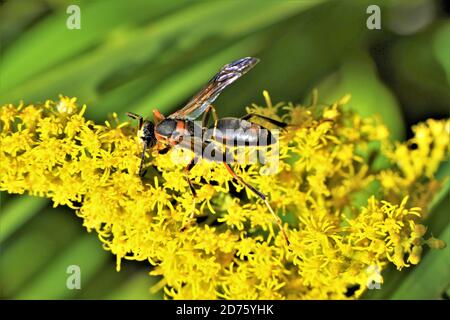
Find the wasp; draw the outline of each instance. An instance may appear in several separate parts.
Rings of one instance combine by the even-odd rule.
[[[157,109],[153,109],[154,123],[134,113],[127,112],[128,117],[138,120],[138,136],[143,146],[139,171],[139,175],[145,175],[144,162],[146,151],[150,148],[155,148],[160,155],[166,153],[175,146],[193,151],[194,156],[184,170],[186,179],[195,201],[196,192],[192,182],[189,177],[189,172],[202,157],[212,161],[221,162],[232,176],[259,197],[264,202],[275,219],[287,242],[290,243],[285,233],[280,219],[275,213],[268,202],[267,197],[260,191],[237,175],[230,165],[233,161],[228,148],[229,143],[236,145],[254,145],[264,141],[268,145],[276,141],[270,131],[264,127],[250,120],[258,118],[281,128],[285,128],[287,124],[259,114],[248,114],[241,118],[218,118],[216,110],[212,104],[224,89],[250,70],[258,63],[259,59],[252,57],[245,57],[225,65],[220,70],[183,108],[166,117],[161,114]],[[202,115],[201,123],[194,121]],[[211,113],[213,117],[213,123],[209,125]],[[205,152],[208,148],[210,152]]]

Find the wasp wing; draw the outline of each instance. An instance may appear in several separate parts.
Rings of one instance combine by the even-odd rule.
[[[245,57],[230,63],[224,66],[206,85],[202,90],[198,93],[181,109],[170,115],[169,118],[194,120],[202,114],[206,109],[219,95],[226,87],[235,81],[248,71],[259,62],[259,59],[251,57]]]

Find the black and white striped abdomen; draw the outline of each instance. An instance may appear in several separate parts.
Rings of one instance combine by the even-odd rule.
[[[216,126],[211,126],[206,134],[212,136],[211,138],[216,141],[229,146],[267,146],[275,143],[276,140],[272,133],[267,129],[259,125],[246,120],[244,120],[237,118],[223,118],[218,120]]]

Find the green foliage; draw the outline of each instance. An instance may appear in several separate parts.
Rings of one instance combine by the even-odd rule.
[[[386,124],[390,129],[393,139],[402,141],[405,135],[405,130],[402,117],[399,106],[393,95],[385,85],[381,83],[376,74],[375,66],[368,55],[364,54],[352,53],[344,62],[337,72],[328,77],[317,87],[321,95],[321,100],[326,101],[334,101],[346,94],[351,93],[352,98],[349,103],[349,107],[363,116],[370,116],[375,114],[382,116]]]

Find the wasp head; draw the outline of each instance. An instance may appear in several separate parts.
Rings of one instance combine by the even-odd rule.
[[[155,136],[154,129],[155,127],[152,121],[144,121],[142,125],[142,126],[138,132],[138,136],[146,145],[146,146],[150,148],[154,146],[157,140]]]
[[[156,141],[156,139],[154,131],[154,126],[153,122],[146,120],[143,119],[142,116],[135,114],[136,113],[127,112],[126,115],[133,119],[137,119],[139,121],[138,130],[137,134],[139,139],[143,142],[145,146],[150,148],[151,147],[155,145]]]

